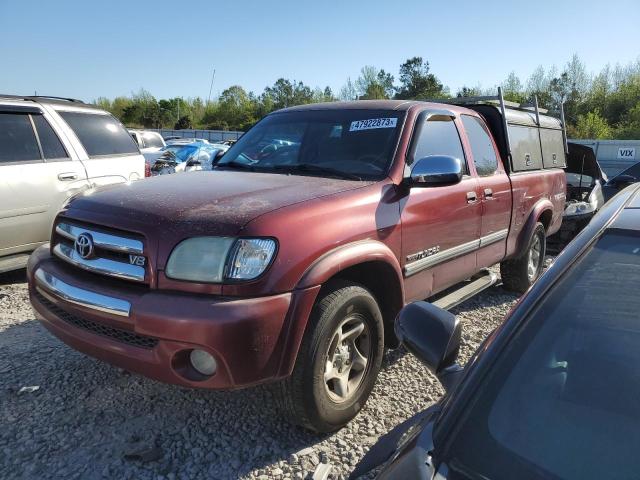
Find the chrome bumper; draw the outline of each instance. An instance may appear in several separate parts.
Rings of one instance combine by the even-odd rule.
[[[68,284],[39,268],[38,268],[34,275],[36,285],[35,286],[39,293],[51,300],[61,299],[66,301],[83,307],[118,316],[128,317],[131,309],[131,304],[127,301],[111,297],[76,287]]]

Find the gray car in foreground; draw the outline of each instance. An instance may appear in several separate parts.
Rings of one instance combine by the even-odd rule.
[[[561,254],[545,274],[539,278],[500,327],[490,334],[464,369],[455,363],[461,341],[461,323],[451,314],[423,301],[406,306],[399,315],[395,332],[409,351],[416,355],[441,382],[447,391],[443,400],[395,428],[372,447],[356,469],[352,479],[378,468],[379,478],[459,480],[478,479],[571,479],[638,478],[640,463],[640,331],[640,183],[617,194]]]

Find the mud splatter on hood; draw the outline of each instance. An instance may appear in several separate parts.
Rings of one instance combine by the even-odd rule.
[[[234,234],[253,218],[289,205],[361,187],[369,183],[365,182],[307,176],[285,175],[250,172],[213,171],[209,172],[196,172],[155,177],[131,183],[104,187],[80,196],[70,203],[68,213],[72,215],[75,209],[121,218],[127,223],[162,225],[163,229],[172,230],[188,228],[192,234]]]

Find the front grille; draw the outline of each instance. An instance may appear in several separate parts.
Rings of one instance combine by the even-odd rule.
[[[36,291],[34,294],[38,301],[61,320],[73,326],[104,337],[110,338],[119,342],[142,348],[151,349],[157,345],[158,340],[154,338],[141,335],[132,332],[109,326],[104,325],[87,319],[79,317],[64,310],[53,303]]]
[[[148,261],[142,239],[134,234],[125,234],[108,229],[71,222],[63,219],[56,225],[52,248],[52,253],[62,260],[77,267],[90,272],[136,282],[145,283]]]

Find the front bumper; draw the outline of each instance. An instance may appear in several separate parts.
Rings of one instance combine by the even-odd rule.
[[[305,323],[318,290],[314,288],[265,297],[249,298],[236,298],[162,291],[120,281],[114,282],[97,275],[80,271],[53,258],[46,247],[37,250],[30,258],[28,272],[30,299],[38,320],[53,334],[75,349],[109,363],[163,382],[193,387],[217,389],[233,389],[285,377],[292,369],[292,350],[297,351],[301,321]],[[203,377],[189,365],[189,352],[194,349],[206,350],[216,359],[219,368],[212,377]]]

